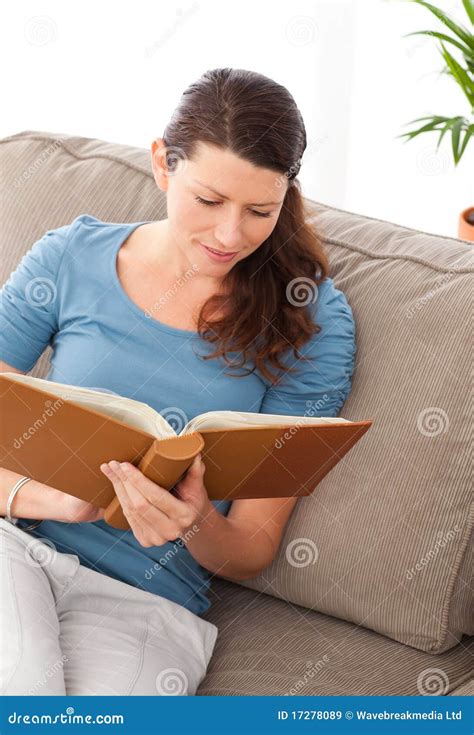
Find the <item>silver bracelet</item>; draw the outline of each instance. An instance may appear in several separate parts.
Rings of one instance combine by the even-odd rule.
[[[27,477],[21,477],[15,484],[12,489],[8,498],[6,510],[6,520],[7,520],[14,525],[16,524],[18,519],[11,517],[10,512],[13,500],[20,489],[25,483],[33,478]],[[31,530],[39,526],[42,521],[43,520],[39,520],[21,529],[26,531]]]

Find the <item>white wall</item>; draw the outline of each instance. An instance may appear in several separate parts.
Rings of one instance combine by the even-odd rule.
[[[351,91],[351,106],[349,155],[346,161],[347,184],[344,201],[345,208],[431,232],[456,236],[459,211],[474,204],[474,138],[469,144],[458,166],[454,167],[450,137],[447,133],[438,151],[436,146],[439,133],[426,133],[409,142],[394,137],[422,124],[404,125],[413,119],[434,114],[446,116],[469,115],[470,111],[467,101],[453,80],[439,74],[444,62],[432,39],[423,36],[401,37],[411,31],[441,29],[441,24],[426,9],[411,3],[376,1],[359,2],[354,33],[356,50]],[[433,4],[441,7],[466,25],[461,8],[461,0],[433,0]]]
[[[28,129],[82,135],[146,147],[161,133],[184,88],[208,68],[227,66],[254,69],[289,87],[305,119],[309,142],[300,176],[305,194],[324,203],[433,232],[456,236],[458,211],[474,202],[474,140],[456,171],[453,165],[447,140],[439,154],[434,153],[435,136],[422,136],[409,144],[395,138],[406,121],[428,114],[467,114],[466,104],[454,84],[436,77],[442,62],[429,39],[401,38],[408,31],[436,27],[437,21],[424,9],[405,2],[377,0],[342,0],[335,2],[240,0],[233,5],[216,0],[184,0],[167,4],[143,0],[132,2],[106,0],[62,3],[57,0],[45,0],[40,4],[21,0],[0,10],[0,31],[4,110],[0,123],[0,137]],[[459,15],[462,0],[438,0],[439,4]]]

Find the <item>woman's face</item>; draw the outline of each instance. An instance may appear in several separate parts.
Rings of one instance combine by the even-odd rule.
[[[238,157],[228,150],[223,151],[215,146],[200,142],[193,160],[180,161],[176,172],[167,173],[163,139],[156,139],[152,145],[152,161],[155,180],[160,189],[167,192],[168,225],[173,245],[181,250],[179,255],[196,264],[202,274],[214,275],[218,278],[222,277],[239,261],[249,256],[269,237],[277,222],[288,185],[287,178],[272,170],[258,167]],[[231,257],[212,256],[205,246]]]

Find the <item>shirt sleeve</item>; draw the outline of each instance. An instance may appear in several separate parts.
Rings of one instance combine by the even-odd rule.
[[[287,367],[296,367],[298,371],[293,373],[284,372],[278,384],[273,386],[269,380],[259,375],[268,386],[263,398],[260,413],[287,415],[336,417],[351,391],[356,351],[355,325],[351,308],[343,292],[335,288],[333,280],[328,277],[318,287],[316,302],[309,304],[314,320],[322,329],[299,349],[299,353],[312,358],[309,362],[296,359],[291,348],[288,359],[281,355],[281,360]],[[274,373],[276,368],[269,366],[269,370]]]
[[[29,372],[33,367],[58,330],[58,278],[62,260],[72,225],[67,225],[46,232],[30,249],[23,257],[0,291],[0,359],[20,370]]]

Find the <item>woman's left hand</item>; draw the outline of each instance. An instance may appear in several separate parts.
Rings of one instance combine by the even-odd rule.
[[[136,539],[145,547],[160,545],[184,535],[187,530],[205,516],[211,505],[203,480],[205,466],[199,453],[194,459],[185,476],[175,487],[177,496],[150,480],[136,467],[129,462],[121,463],[113,460],[100,466],[101,470],[112,482],[124,514],[128,521]]]

